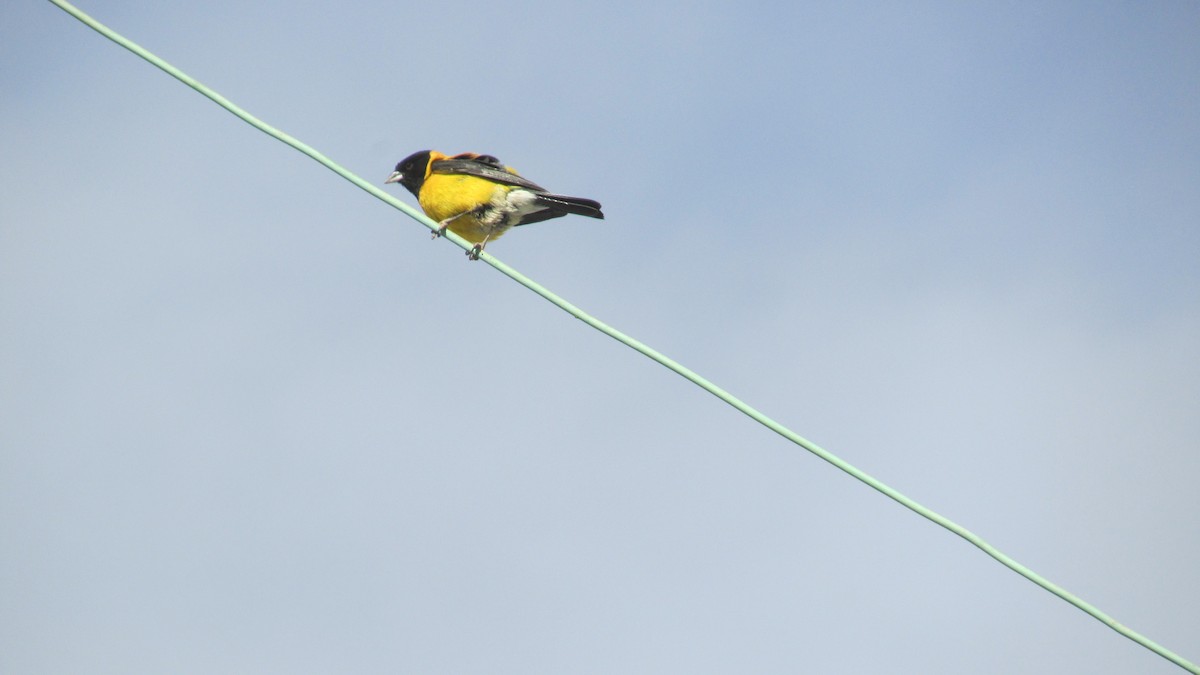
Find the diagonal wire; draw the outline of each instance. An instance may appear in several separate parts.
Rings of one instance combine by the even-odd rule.
[[[1098,620],[1120,634],[1190,672],[1200,675],[1200,667],[1122,624],[1109,615],[1019,563],[964,527],[913,500],[768,417],[713,383],[654,349],[599,320],[483,251],[480,258],[504,274],[590,326],[653,360],[689,380],[771,430],[916,513],[964,539],[1005,566]],[[305,154],[373,196],[400,210],[432,230],[438,226],[418,211],[344,168],[309,146],[251,115],[222,96],[133,42],[115,32],[64,0],[48,0],[84,24],[187,85],[254,127]],[[445,236],[466,251],[473,245],[448,230]]]

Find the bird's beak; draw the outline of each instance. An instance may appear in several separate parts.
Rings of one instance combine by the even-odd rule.
[[[389,176],[384,182],[384,184],[396,183],[401,181],[403,178],[403,173],[399,171],[395,171],[389,175]]]

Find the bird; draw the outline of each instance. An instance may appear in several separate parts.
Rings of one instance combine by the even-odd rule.
[[[519,174],[494,156],[469,152],[450,156],[431,150],[422,150],[400,161],[384,184],[398,183],[408,189],[417,199],[425,214],[438,223],[432,238],[442,237],[447,229],[474,244],[467,254],[468,259],[476,261],[488,242],[499,237],[510,228],[573,214],[600,219],[604,218],[600,203],[590,199],[553,194]]]

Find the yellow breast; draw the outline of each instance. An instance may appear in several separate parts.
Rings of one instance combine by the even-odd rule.
[[[473,243],[481,243],[485,238],[496,239],[506,228],[488,227],[478,221],[470,212],[481,206],[485,206],[509,191],[511,187],[495,183],[476,176],[431,174],[421,187],[418,201],[426,214],[432,219],[439,222],[460,214],[464,214],[449,223],[447,229]]]

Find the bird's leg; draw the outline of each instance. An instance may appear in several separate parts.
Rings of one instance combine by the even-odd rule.
[[[490,232],[480,243],[474,245],[466,254],[469,260],[478,260],[490,236]]]
[[[437,228],[432,233],[432,239],[436,239],[440,237],[444,236],[449,224],[453,221],[462,216],[469,214],[473,210],[468,210],[444,219],[439,222]]]

